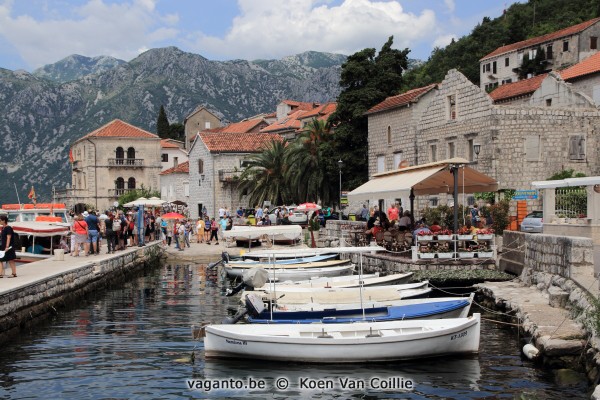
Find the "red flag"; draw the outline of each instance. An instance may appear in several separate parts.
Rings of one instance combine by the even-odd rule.
[[[69,153],[69,157],[70,163],[73,163],[74,161],[73,152],[72,154],[72,149],[70,149]]]
[[[33,203],[37,202],[36,201],[36,196],[35,191],[33,185],[28,195],[28,198],[32,200]]]

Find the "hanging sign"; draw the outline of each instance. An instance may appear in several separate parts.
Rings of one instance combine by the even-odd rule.
[[[515,200],[537,200],[538,198],[538,190],[532,189],[534,190],[516,190],[513,196],[514,201]]]

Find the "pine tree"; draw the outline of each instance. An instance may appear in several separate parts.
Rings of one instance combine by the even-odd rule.
[[[164,106],[161,105],[159,113],[157,120],[157,135],[161,138],[165,139],[167,138],[171,138],[171,131],[168,119],[165,111]]]

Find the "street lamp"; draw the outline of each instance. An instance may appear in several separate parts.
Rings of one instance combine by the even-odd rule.
[[[342,218],[342,185],[341,187],[342,171],[343,162],[341,159],[338,161],[339,173],[339,208],[340,206],[339,213],[339,219],[341,222]]]
[[[480,152],[481,146],[480,144],[474,144],[473,146],[473,150],[476,156],[476,160],[478,160],[478,156]]]

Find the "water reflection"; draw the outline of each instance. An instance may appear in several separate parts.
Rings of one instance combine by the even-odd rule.
[[[274,398],[312,397],[317,398],[477,398],[506,396],[510,398],[524,393],[543,399],[584,398],[585,386],[562,388],[554,384],[549,373],[535,368],[520,357],[516,335],[500,326],[484,322],[482,326],[481,354],[468,358],[448,358],[370,365],[312,365],[242,361],[203,360],[203,343],[191,341],[190,325],[221,321],[230,308],[237,308],[238,298],[228,298],[223,295],[222,276],[218,270],[207,270],[204,265],[166,265],[158,269],[145,273],[118,287],[92,295],[76,308],[62,312],[53,320],[3,346],[0,362],[0,398],[205,398],[209,397]],[[201,390],[189,390],[185,380],[223,379],[232,377],[265,379],[270,390],[205,392]],[[368,383],[374,376],[381,379],[401,378],[414,382],[415,388],[410,391],[359,390],[341,389],[339,379],[348,377]],[[338,383],[334,390],[300,390],[298,380],[305,377],[316,379],[330,379]],[[279,391],[272,389],[276,377],[286,377],[291,383],[287,391]],[[190,362],[192,351],[197,356],[195,364]]]

